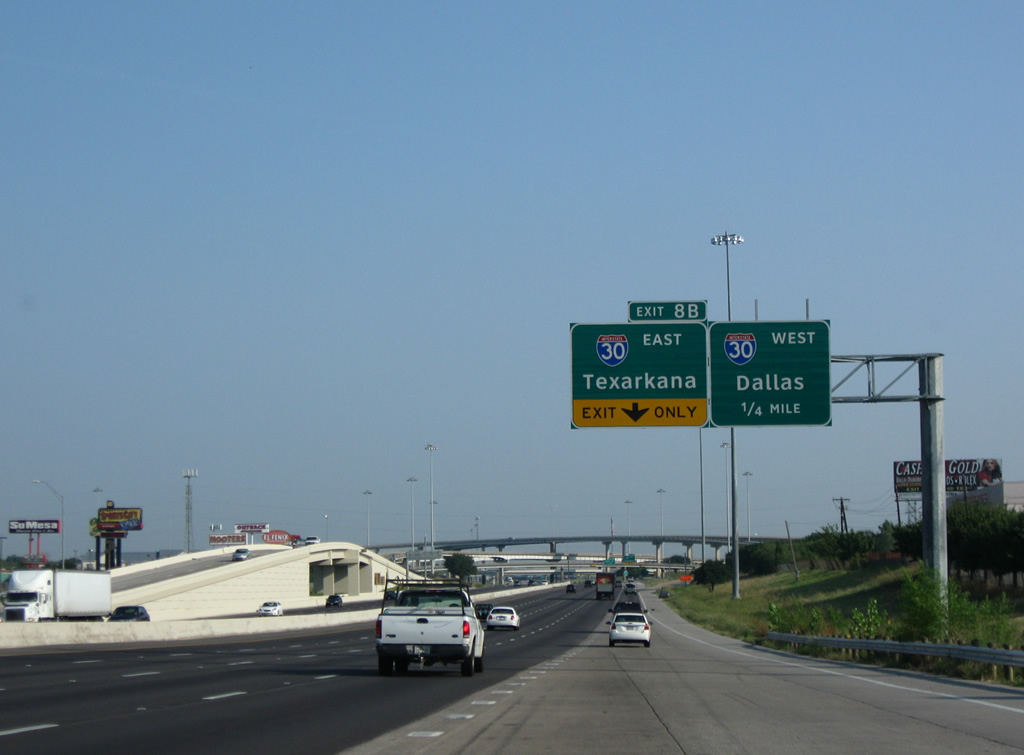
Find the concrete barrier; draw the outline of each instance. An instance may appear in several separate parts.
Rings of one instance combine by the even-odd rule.
[[[178,620],[142,622],[44,622],[38,623],[0,622],[0,648],[36,648],[133,642],[153,642],[198,640],[216,636],[244,636],[284,631],[318,629],[328,630],[348,625],[375,621],[381,603],[376,599],[367,609],[333,613],[306,614],[291,616],[217,619]],[[545,590],[558,589],[564,592],[564,584],[556,584],[514,589],[473,595],[483,602],[493,603],[505,597],[522,595]]]

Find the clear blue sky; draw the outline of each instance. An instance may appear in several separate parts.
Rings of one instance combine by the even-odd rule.
[[[697,429],[570,429],[570,322],[625,322],[629,300],[707,300],[711,319],[726,319],[725,253],[708,239],[727,230],[746,237],[730,256],[734,318],[790,319],[829,319],[833,354],[945,353],[945,445],[947,458],[1000,457],[1008,480],[1023,480],[1019,399],[1023,311],[1018,228],[1024,206],[1021,3],[682,2],[588,3],[10,3],[0,24],[0,238],[3,371],[0,521],[59,515],[57,499],[32,479],[44,479],[65,496],[67,553],[92,547],[84,522],[106,500],[144,509],[145,530],[129,536],[128,551],[183,547],[185,468],[193,468],[195,541],[204,544],[208,525],[263,521],[298,534],[337,538],[363,542],[369,498],[373,542],[405,542],[415,496],[417,539],[428,536],[428,442],[439,446],[433,457],[437,537],[492,535],[607,533],[610,521],[635,533],[657,532],[663,500],[666,530],[700,531]],[[873,530],[895,515],[891,463],[920,457],[917,404],[835,406],[832,427],[737,430],[741,512],[748,482],[752,529],[761,534],[807,534],[839,519],[833,498],[848,498],[851,528]],[[703,430],[707,531],[725,529],[725,429]],[[4,553],[25,553],[24,537],[8,536]]]

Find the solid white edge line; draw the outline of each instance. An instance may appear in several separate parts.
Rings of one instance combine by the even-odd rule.
[[[856,674],[837,671],[772,657],[767,650],[764,654],[752,654],[747,651],[723,647],[680,632],[668,626],[658,619],[651,620],[679,636],[706,646],[754,660],[769,662],[822,674],[836,676],[891,689],[916,693],[927,696],[959,701],[1019,714],[1024,714],[1024,709],[1007,706],[948,693],[934,691],[867,678]]]

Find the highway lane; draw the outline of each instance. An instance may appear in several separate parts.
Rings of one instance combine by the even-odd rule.
[[[767,650],[697,629],[668,609],[649,591],[642,591],[653,627],[652,646],[607,646],[607,633],[598,630],[581,637],[581,643],[532,668],[352,750],[357,755],[472,752],[476,755],[496,753],[545,752],[758,753],[861,755],[874,752],[931,755],[937,752],[968,753],[1019,753],[1024,751],[1024,692],[1018,688],[940,678],[917,673],[818,660]]]
[[[509,602],[524,616],[521,632],[487,632],[485,671],[470,678],[461,677],[457,666],[414,670],[406,677],[378,677],[371,624],[323,634],[292,634],[255,638],[43,653],[13,653],[0,657],[0,746],[4,753],[96,753],[128,747],[171,753],[233,747],[259,752],[272,750],[335,753],[399,727],[556,655],[579,642],[606,615],[607,603],[594,601],[587,590],[575,595],[553,592],[534,593]]]

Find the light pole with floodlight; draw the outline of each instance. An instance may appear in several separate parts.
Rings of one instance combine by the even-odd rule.
[[[431,552],[430,556],[431,564],[430,572],[432,576],[434,572],[434,508],[437,502],[434,500],[433,477],[433,465],[432,460],[433,452],[439,449],[437,446],[429,442],[425,447],[429,455],[429,485],[430,525],[430,536]]]
[[[418,480],[414,476],[410,476],[406,481],[410,484],[410,500],[411,522],[411,541],[410,552],[406,559],[407,580],[411,576],[410,571],[409,562],[412,557],[412,552],[415,551],[415,516],[414,493],[414,485]]]
[[[719,446],[725,450],[725,462],[726,480],[727,484],[726,488],[727,504],[726,508],[727,516],[727,539],[731,530],[730,523],[731,522],[730,515],[730,499],[729,495],[730,473],[729,464],[730,466],[730,459],[729,452],[732,447],[729,442],[724,442]]]
[[[659,488],[656,492],[659,496],[660,516],[661,536],[664,537],[664,518],[663,499],[663,495],[666,491],[662,488]]]
[[[754,474],[746,470],[743,475],[746,479],[746,508],[747,530],[747,539],[748,545],[751,541],[750,513],[749,498],[749,478]]]
[[[367,511],[366,518],[367,523],[366,528],[366,547],[369,548],[370,544],[370,497],[373,493],[369,490],[364,490],[362,495],[367,496],[366,500],[367,506],[366,513]]]
[[[64,524],[65,512],[64,497],[46,481],[36,479],[33,483],[45,485],[59,500],[61,507],[60,532],[61,560],[60,568],[64,568]]]
[[[627,508],[627,538],[631,537],[631,523],[630,516],[631,506],[633,502],[630,500],[626,500],[625,504]]]
[[[732,526],[730,534],[733,554],[733,599],[739,599],[739,566],[737,512],[737,499],[736,492],[737,482],[735,469],[736,465],[736,449],[735,428],[730,426],[731,485],[730,492],[732,519]],[[718,246],[725,245],[726,251],[727,281],[727,320],[732,321],[731,300],[731,277],[729,249],[731,245],[741,244],[744,240],[742,236],[728,233],[712,237],[711,244]]]

